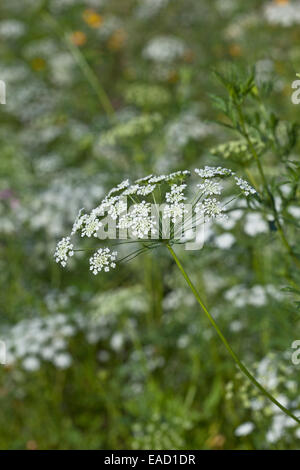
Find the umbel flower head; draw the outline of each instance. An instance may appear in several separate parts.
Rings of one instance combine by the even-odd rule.
[[[58,242],[54,255],[56,262],[61,264],[64,268],[66,265],[66,263],[69,257],[73,256],[74,253],[73,248],[73,244],[70,243],[70,237],[65,237],[60,241]]]
[[[207,166],[202,169],[194,169],[196,183],[189,179],[191,173],[187,170],[159,176],[149,175],[131,183],[126,179],[110,191],[97,207],[87,215],[81,209],[72,228],[71,237],[79,233],[82,237],[102,239],[99,235],[101,229],[112,221],[112,226],[117,228],[112,239],[124,239],[124,230],[128,238],[134,238],[134,243],[140,243],[142,247],[119,261],[135,257],[145,251],[164,244],[169,251],[199,304],[233,359],[240,369],[263,394],[269,398],[279,409],[299,424],[300,419],[288,409],[276,400],[254,377],[234,352],[218,326],[206,307],[172,247],[176,243],[182,243],[186,236],[182,234],[182,227],[188,232],[206,222],[226,218],[226,213],[231,202],[240,196],[250,197],[255,194],[255,189],[242,179],[236,176],[233,171],[225,168]],[[116,267],[117,251],[111,251],[107,245],[99,248],[89,259],[91,272],[95,275],[102,271],[107,272]],[[59,241],[54,254],[55,260],[65,266],[68,258],[74,254],[75,250],[69,236]],[[166,221],[169,223],[166,231]]]
[[[117,252],[111,252],[109,248],[105,247],[107,248],[100,248],[90,259],[90,270],[95,274],[102,271],[103,268],[105,272],[109,272],[110,268],[115,268],[116,266],[115,261],[117,254]]]
[[[141,244],[141,248],[132,253],[132,257],[145,251],[156,247],[163,243],[171,245],[182,242],[186,233],[195,230],[199,224],[226,218],[226,213],[229,209],[228,196],[230,202],[241,196],[249,197],[256,193],[255,189],[250,186],[248,182],[236,176],[232,170],[220,167],[211,167],[207,166],[201,169],[195,169],[193,179],[189,170],[179,171],[165,175],[149,175],[137,180],[132,183],[127,179],[111,189],[98,206],[89,213],[85,213],[84,209],[80,209],[69,236],[58,242],[54,256],[56,261],[65,267],[69,257],[80,249],[75,250],[70,239],[78,234],[82,237],[88,238],[121,240],[123,245],[129,237],[133,241]],[[95,275],[102,271],[107,272],[116,266],[117,251],[111,251],[107,245],[99,248],[89,259],[91,272]],[[110,237],[106,236],[109,231],[103,237],[100,231],[111,224],[115,229]]]

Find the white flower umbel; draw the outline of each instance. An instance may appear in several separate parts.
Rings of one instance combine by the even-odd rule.
[[[166,181],[171,181],[177,178],[185,178],[191,174],[189,170],[180,170],[175,172],[174,172],[166,176]]]
[[[229,169],[221,167],[215,167],[205,166],[205,168],[203,169],[195,169],[195,173],[202,178],[211,178],[219,176],[230,176],[235,175],[233,171]]]
[[[89,238],[92,236],[96,237],[99,229],[102,225],[101,221],[92,213],[92,214],[84,216],[82,222],[83,226],[81,234],[82,237],[86,236]]]
[[[84,221],[85,215],[83,214],[82,213],[84,209],[80,209],[73,225],[71,233],[71,236],[75,234],[76,232],[82,228],[82,225]]]
[[[152,234],[156,232],[155,228],[156,222],[154,221],[152,217],[136,217],[133,221],[131,225],[132,234],[136,237],[141,239],[149,237],[148,236],[150,231],[152,231]]]
[[[159,183],[166,180],[167,176],[165,175],[161,175],[157,176],[153,176],[149,179],[149,183]]]
[[[222,187],[220,183],[211,179],[207,179],[203,182],[205,183],[198,184],[197,186],[204,194],[209,195],[220,195],[222,191]]]
[[[214,219],[222,219],[227,218],[227,216],[224,212],[224,207],[222,207],[220,202],[215,198],[207,198],[203,200],[203,201],[196,204],[195,211],[197,213],[202,213],[205,219],[205,220]]]
[[[95,275],[102,271],[108,272],[110,268],[114,268],[117,266],[116,265],[115,261],[117,256],[117,252],[111,252],[109,248],[101,248],[97,250],[97,251],[90,259],[90,269],[93,273]]]
[[[149,184],[145,186],[143,186],[137,189],[137,194],[139,195],[146,196],[150,194],[155,190],[156,186],[155,184]]]
[[[151,213],[151,204],[143,200],[140,204],[135,204],[130,208],[130,212],[121,217],[117,228],[124,229],[131,229],[133,235],[138,238],[145,238],[150,232],[155,233],[155,227],[156,223]]]
[[[239,177],[235,176],[235,180],[238,187],[240,187],[240,188],[244,194],[244,195],[248,196],[250,194],[256,194],[256,190],[246,181]]]
[[[180,202],[181,202],[186,199],[186,198],[183,193],[183,192],[187,185],[185,184],[180,185],[174,184],[171,187],[171,192],[166,193],[166,201],[171,204],[177,204]]]
[[[115,187],[110,190],[106,198],[105,198],[106,200],[111,197],[110,196],[119,192],[126,188],[131,184],[127,178],[126,180],[124,180]]]
[[[152,174],[151,174],[149,175],[148,175],[144,177],[138,179],[134,182],[139,183],[147,182],[154,177],[153,176]]]
[[[100,228],[112,222],[114,240],[119,237],[123,240],[130,238],[148,243],[136,252],[142,252],[149,247],[154,248],[167,239],[171,245],[182,242],[184,234],[183,229],[192,231],[201,224],[209,220],[223,220],[227,217],[225,213],[225,208],[232,198],[222,201],[221,196],[223,187],[219,180],[228,179],[226,191],[231,189],[239,196],[236,185],[240,187],[244,195],[252,195],[254,191],[246,181],[236,177],[232,170],[220,167],[207,167],[195,170],[196,175],[201,178],[199,184],[188,185],[188,179],[191,175],[190,170],[180,170],[169,174],[155,175],[151,174],[132,183],[126,179],[110,190],[100,203],[89,213],[84,213],[81,208],[72,227],[71,236],[75,236],[79,232],[82,237],[93,238],[101,238]],[[115,253],[111,254],[108,248],[102,247],[90,258],[91,271],[95,273],[114,267]],[[73,246],[69,237],[59,241],[55,254],[55,260],[65,266],[69,256],[73,255]],[[153,239],[158,240],[154,244]]]
[[[128,196],[133,195],[138,193],[136,192],[140,189],[140,185],[138,184],[133,184],[135,185],[130,185],[123,193],[122,192],[123,196]]]
[[[174,224],[183,219],[184,213],[188,212],[186,211],[184,203],[176,203],[174,204],[168,204],[164,207],[163,216],[165,218],[170,218]]]
[[[177,185],[179,184],[173,184],[171,187],[171,191],[166,193],[165,198],[168,204],[165,205],[163,212],[163,218],[170,218],[174,224],[183,219],[184,213],[186,213],[185,205],[183,202],[186,198],[183,193],[187,186],[186,184]]]
[[[57,263],[60,263],[65,268],[68,258],[69,257],[73,256],[74,253],[73,248],[73,244],[70,243],[70,237],[65,237],[60,241],[58,242],[54,255],[54,257]]]
[[[122,214],[127,210],[127,204],[126,199],[123,199],[119,198],[115,203],[110,205],[108,210],[108,214],[115,220]]]
[[[104,208],[119,219],[119,224],[113,224],[118,227],[128,227],[135,237],[142,239],[147,238],[140,243],[141,247],[123,258],[120,262],[127,260],[159,246],[164,246],[173,258],[178,268],[205,314],[229,353],[239,368],[258,389],[267,397],[282,411],[300,425],[300,418],[296,417],[289,409],[274,398],[255,378],[234,352],[218,326],[206,307],[173,248],[174,244],[182,244],[182,235],[176,236],[180,228],[187,228],[185,223],[175,223],[185,210],[185,199],[184,190],[187,189],[186,180],[190,173],[189,171],[179,171],[159,178],[151,175],[145,179],[135,181],[133,191],[127,199],[129,203],[129,211],[125,214],[117,217],[123,207],[120,202],[124,195],[124,191],[130,191],[130,182],[126,180],[111,190],[97,208]],[[187,230],[199,226],[198,221],[214,221],[226,217],[225,208],[234,198],[221,202],[220,198],[210,196],[219,194],[220,186],[211,183],[212,178],[216,178],[214,182],[227,177],[231,180],[231,185],[226,185],[226,189],[238,192],[236,185],[242,189],[242,193],[247,196],[253,194],[253,189],[243,180],[233,178],[235,174],[229,169],[218,167],[206,167],[202,169],[196,169],[195,173],[201,178],[208,181],[200,183],[206,185],[195,192],[195,185],[191,185],[192,201],[187,207],[191,207],[196,214],[196,220],[192,220],[193,214],[188,215],[187,220],[191,225]],[[107,272],[116,267],[117,252],[111,250],[107,247],[97,249],[90,259],[90,270],[95,275],[102,271]],[[72,231],[76,231],[80,226],[83,236],[89,237],[96,234],[101,224],[102,216],[97,210],[81,219],[81,213]],[[158,220],[159,234],[154,243],[152,239],[152,233],[156,224],[152,210],[153,202],[155,207],[157,217],[160,218],[160,208],[162,204],[168,205],[163,217],[167,215],[173,219],[174,226],[169,227],[168,236],[164,237],[163,224],[160,232],[160,220]],[[58,243],[55,253],[55,260],[65,266],[68,256],[73,256],[73,247],[68,236]],[[243,428],[236,432],[240,434],[249,431],[249,426]],[[120,231],[113,236],[117,238],[124,238]],[[151,238],[147,237],[151,231]],[[134,240],[135,244],[139,240]]]
[[[132,219],[139,218],[145,218],[149,216],[151,212],[151,204],[143,200],[141,203],[133,205],[130,212],[130,215]]]

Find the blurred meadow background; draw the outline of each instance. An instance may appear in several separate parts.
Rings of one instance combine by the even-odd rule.
[[[226,89],[213,73],[233,66],[235,70],[253,74],[257,99],[247,95],[242,105],[246,123],[251,132],[292,250],[282,245],[272,214],[243,207],[237,215],[207,233],[204,249],[193,252],[178,250],[190,275],[234,349],[261,382],[287,407],[299,407],[299,367],[291,362],[292,342],[299,339],[299,305],[300,269],[297,263],[299,244],[299,156],[298,127],[300,107],[291,103],[292,83],[300,69],[300,2],[283,0],[26,0],[2,0],[0,7],[0,79],[6,82],[6,105],[0,105],[0,339],[7,343],[6,365],[0,365],[0,449],[299,449],[300,428],[261,396],[240,374],[190,293],[168,253],[151,253],[104,275],[93,276],[88,270],[86,256],[78,256],[63,271],[52,258],[57,240],[69,233],[79,208],[93,209],[109,189],[125,179],[210,165],[228,167],[262,185],[252,154],[225,117]]]

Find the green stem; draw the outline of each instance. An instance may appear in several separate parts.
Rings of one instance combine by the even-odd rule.
[[[245,138],[247,142],[249,148],[256,162],[258,170],[262,180],[264,188],[266,189],[274,216],[277,228],[283,244],[291,257],[297,266],[300,267],[300,261],[295,254],[291,246],[290,245],[280,221],[279,215],[276,206],[275,201],[267,180],[259,157],[246,129],[245,121],[243,113],[239,105],[236,102],[236,106],[238,113],[242,130],[242,134]]]
[[[62,36],[69,50],[73,57],[85,76],[91,87],[94,91],[98,97],[99,101],[105,112],[108,117],[112,118],[115,113],[114,109],[106,92],[102,86],[98,78],[77,46],[74,45],[70,39],[69,34],[70,33],[66,33],[57,20],[51,15],[47,11],[44,16],[48,22],[52,24],[58,33],[60,37]]]
[[[104,89],[100,83],[98,78],[77,46],[74,45],[71,41],[67,32],[64,36],[65,41],[70,51],[86,78],[98,97],[99,101],[108,117],[112,117],[114,114],[114,109],[109,99],[107,94]]]
[[[258,389],[279,408],[286,414],[299,424],[300,424],[300,419],[295,416],[286,408],[275,399],[255,378],[250,372],[247,368],[239,359],[224,336],[217,324],[207,309],[202,301],[200,296],[196,288],[190,279],[183,267],[176,254],[170,245],[166,245],[169,250],[183,276],[190,288],[199,304],[210,322],[216,331],[221,340],[229,353],[239,368]]]

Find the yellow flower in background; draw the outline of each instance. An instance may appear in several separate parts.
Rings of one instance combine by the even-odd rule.
[[[108,48],[112,50],[118,50],[122,48],[127,38],[127,36],[126,32],[122,29],[118,29],[113,33],[108,42]]]
[[[233,57],[240,57],[242,55],[242,51],[240,46],[237,44],[231,44],[229,48],[229,54]]]
[[[76,31],[72,33],[70,39],[74,45],[75,44],[76,46],[80,46],[85,44],[86,42],[86,36],[83,32],[79,31]]]
[[[289,3],[289,0],[274,0],[276,4],[281,5],[285,5]]]
[[[42,58],[36,57],[38,58],[34,58],[31,62],[32,68],[37,71],[41,71],[45,69],[46,65],[46,63],[44,59]]]
[[[96,11],[92,9],[88,9],[83,12],[83,18],[86,23],[92,28],[99,28],[103,22],[103,17],[96,12]]]

